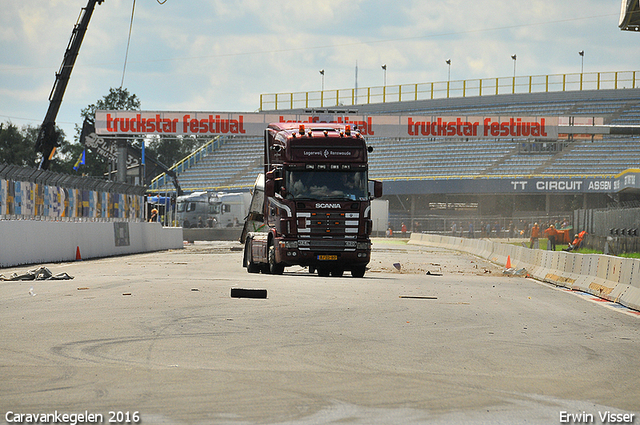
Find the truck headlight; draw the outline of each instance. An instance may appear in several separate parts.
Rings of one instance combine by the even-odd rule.
[[[368,250],[370,245],[370,243],[368,242],[357,242],[357,246],[356,249],[359,250]]]
[[[298,241],[285,241],[284,243],[284,247],[287,249],[297,249],[298,247]]]

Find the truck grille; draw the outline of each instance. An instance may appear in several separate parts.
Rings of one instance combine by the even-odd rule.
[[[344,240],[322,239],[298,239],[298,248],[301,250],[326,251],[355,251],[356,247],[356,240]]]
[[[301,235],[317,236],[342,235],[352,235],[354,236],[358,234],[359,218],[359,213],[347,212],[307,213],[301,212],[297,214],[297,221],[298,233]]]

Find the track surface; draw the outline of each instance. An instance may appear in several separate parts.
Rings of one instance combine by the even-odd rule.
[[[640,422],[640,317],[532,280],[502,276],[502,269],[469,255],[382,239],[375,240],[371,268],[363,278],[321,278],[301,268],[288,268],[283,276],[248,274],[241,266],[242,253],[239,244],[226,242],[198,243],[181,250],[61,264],[46,264],[54,274],[66,272],[76,278],[68,281],[0,282],[0,424],[8,413],[101,413],[107,423],[110,411],[139,412],[143,424],[330,424],[561,423],[562,414],[591,414],[599,424],[599,412],[634,413],[634,423]],[[231,298],[231,288],[268,289],[268,299]],[[0,270],[3,275],[26,271],[34,266]]]

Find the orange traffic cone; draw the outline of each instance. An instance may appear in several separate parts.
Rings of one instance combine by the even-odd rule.
[[[80,252],[79,246],[77,246],[76,255],[76,260],[82,260]]]
[[[510,255],[508,255],[506,264],[505,268],[508,269],[512,268],[510,257]]]

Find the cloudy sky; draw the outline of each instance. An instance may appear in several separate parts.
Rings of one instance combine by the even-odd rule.
[[[355,67],[358,63],[358,87],[381,86],[385,78],[380,65],[387,64],[387,85],[447,81],[446,59],[451,58],[451,80],[505,77],[513,76],[512,54],[517,54],[517,75],[576,73],[580,71],[580,50],[584,50],[584,72],[640,70],[640,34],[618,30],[621,0],[478,0],[474,1],[382,0],[165,0],[137,0],[123,86],[140,98],[143,110],[251,112],[259,108],[260,93],[299,92],[320,90],[322,82],[319,70],[325,69],[325,90],[355,87]],[[74,25],[88,0],[0,0],[0,122],[40,125],[48,107],[48,98]],[[56,122],[71,139],[75,122],[80,124],[80,110],[121,85],[133,0],[105,0],[94,12]]]

